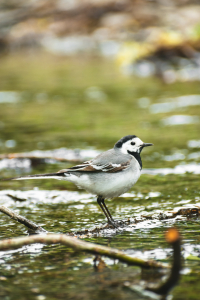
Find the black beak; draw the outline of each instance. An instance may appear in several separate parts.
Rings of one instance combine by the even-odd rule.
[[[143,143],[142,147],[153,146],[153,144],[151,143]]]

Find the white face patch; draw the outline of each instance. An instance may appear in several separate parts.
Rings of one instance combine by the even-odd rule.
[[[140,153],[141,147],[144,143],[137,137],[135,138],[134,138],[126,142],[122,145],[121,149],[120,149],[122,153],[126,154],[129,152],[127,151],[132,152],[136,152]]]

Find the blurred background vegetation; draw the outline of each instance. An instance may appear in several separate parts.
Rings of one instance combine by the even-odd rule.
[[[94,156],[101,151],[112,147],[117,140],[128,134],[138,135],[144,142],[152,142],[154,146],[144,150],[142,154],[144,174],[129,193],[109,202],[109,208],[114,216],[121,219],[140,217],[149,213],[157,215],[183,207],[200,207],[199,173],[200,169],[200,4],[198,0],[21,0],[0,0],[0,178],[13,177],[21,174],[53,172],[71,166],[77,162]],[[144,297],[126,291],[123,284],[128,280],[135,283],[153,278],[152,274],[139,273],[137,269],[106,260],[107,267],[103,273],[94,273],[92,258],[86,254],[74,253],[65,247],[52,245],[42,247],[38,244],[32,247],[1,253],[0,299],[38,299],[140,299]],[[94,196],[79,190],[69,182],[52,180],[0,181],[1,203],[53,232],[68,232],[99,225],[106,221],[100,212]],[[113,236],[105,234],[87,239],[124,250],[131,255],[167,261],[171,255],[168,244],[164,244],[163,233],[166,227],[176,224],[180,230],[185,244],[182,249],[185,265],[180,284],[173,292],[173,299],[199,299],[199,252],[199,217],[180,216],[180,219],[165,222],[158,219],[146,221]],[[27,235],[26,229],[2,215],[0,237],[5,238]]]
[[[178,149],[185,149],[189,140],[199,139],[200,75],[200,6],[198,1],[176,0],[177,1],[111,0],[104,1],[92,0],[62,0],[52,1],[41,0],[19,1],[0,1],[0,153],[28,151],[38,149],[53,149],[61,147],[76,148],[94,147],[100,149],[108,149],[121,137],[128,134],[136,134],[146,142],[153,142],[156,146],[147,153],[159,152],[167,155]],[[146,165],[151,167],[160,159],[146,159]],[[160,161],[156,166],[160,166],[164,163]],[[189,98],[180,99],[181,95]]]

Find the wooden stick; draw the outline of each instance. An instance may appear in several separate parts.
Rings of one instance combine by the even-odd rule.
[[[177,284],[180,278],[181,264],[181,238],[179,233],[177,229],[175,228],[171,228],[166,232],[165,237],[167,241],[167,242],[171,244],[173,248],[173,262],[170,274],[166,281],[157,286],[152,286],[154,287],[149,286],[145,289],[151,291],[152,291],[157,294],[162,295],[167,295],[170,290]]]
[[[3,214],[4,213],[10,217],[10,218],[15,220],[20,223],[24,225],[36,233],[41,233],[48,232],[45,229],[31,221],[20,215],[16,213],[4,206],[0,206],[0,210]]]
[[[120,261],[128,264],[133,265],[139,266],[145,268],[162,268],[167,266],[159,262],[154,261],[150,261],[144,260],[127,255],[122,251],[115,249],[83,241],[77,239],[77,238],[69,236],[62,234],[42,234],[40,235],[33,235],[26,237],[22,237],[4,240],[0,241],[0,250],[4,250],[15,249],[25,245],[36,243],[51,244],[55,244],[60,243],[72,248],[77,251],[84,251],[95,254],[107,256],[111,258],[120,260]],[[47,231],[38,225],[18,214],[9,209],[4,206],[0,206],[0,211],[4,213],[13,219],[27,227],[32,230],[36,233],[48,233]]]
[[[36,243],[49,244],[56,244],[60,243],[69,247],[77,251],[84,251],[89,253],[103,255],[115,259],[117,259],[122,262],[127,264],[132,265],[138,266],[144,268],[162,268],[167,266],[163,264],[155,261],[148,260],[144,260],[130,256],[126,254],[122,251],[112,248],[95,244],[93,243],[82,241],[74,237],[72,237],[62,234],[43,234],[39,235],[33,235],[26,237],[22,237],[10,239],[0,240],[0,250],[6,250],[15,249],[23,246],[32,244]]]

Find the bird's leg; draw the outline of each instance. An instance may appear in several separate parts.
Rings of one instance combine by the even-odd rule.
[[[102,210],[105,215],[107,219],[109,224],[111,224],[114,228],[118,228],[117,227],[115,224],[114,220],[113,220],[111,215],[108,210],[107,208],[107,206],[105,210],[104,205],[105,205],[104,201],[104,198],[102,196],[98,196],[97,199],[97,201]],[[108,211],[108,214],[107,212]]]
[[[104,199],[100,196],[98,196],[97,199],[97,201],[102,210],[106,217],[109,223],[110,219],[110,218],[102,204],[102,199]]]
[[[108,209],[108,208],[105,203],[105,199],[103,198],[102,197],[102,201],[101,201],[107,213],[112,221],[115,222],[109,210]]]

